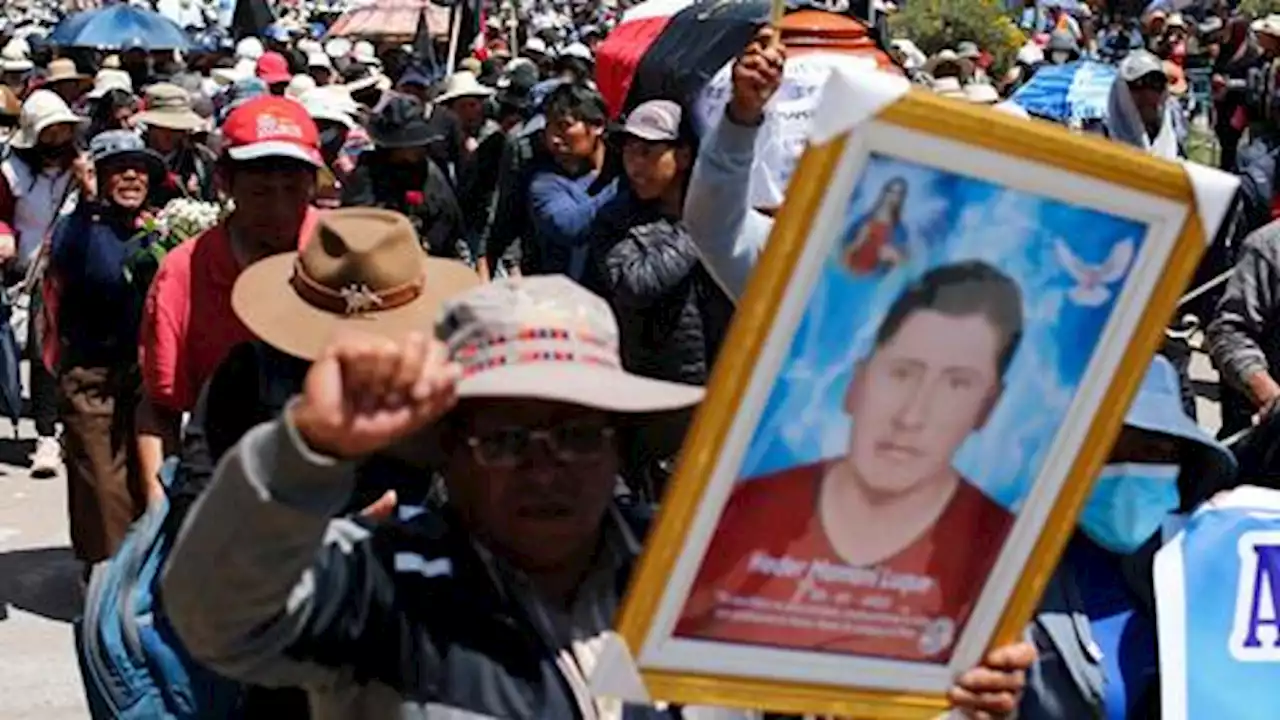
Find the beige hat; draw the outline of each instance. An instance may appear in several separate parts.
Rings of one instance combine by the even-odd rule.
[[[564,276],[552,275],[501,280],[480,286],[445,302],[436,336],[448,345],[452,359],[462,367],[463,377],[458,386],[459,398],[526,398],[560,402],[617,413],[643,413],[679,410],[699,403],[704,393],[701,387],[653,379],[629,373],[623,368],[619,351],[619,328],[608,302]]]
[[[52,126],[62,124],[73,124],[78,125],[88,121],[72,112],[62,97],[50,90],[40,89],[32,93],[23,104],[19,117],[19,129],[10,139],[10,145],[16,149],[31,149],[39,143],[39,135],[46,129]]]
[[[1254,21],[1251,25],[1251,29],[1257,34],[1275,37],[1280,37],[1280,14],[1270,14],[1265,17]]]
[[[458,62],[458,66],[460,70],[470,72],[474,75],[478,76],[482,70],[482,65],[479,59],[472,57],[467,57]]]
[[[93,79],[89,76],[79,72],[73,60],[66,58],[60,58],[50,61],[47,67],[48,73],[45,79],[46,85],[60,82],[74,82],[87,84]]]
[[[480,279],[470,267],[458,261],[430,257],[425,253],[408,218],[394,211],[362,207],[338,209],[322,213],[304,250],[268,257],[242,271],[233,288],[232,305],[234,312],[254,334],[271,345],[295,357],[315,360],[335,333],[348,328],[399,340],[414,331],[426,332],[438,316],[442,301],[479,284]]]
[[[309,75],[299,74],[292,77],[286,87],[284,93],[286,97],[290,97],[295,99],[299,99],[307,92],[317,88],[317,82]]]
[[[105,57],[101,64],[101,68],[108,69],[120,69],[122,66],[121,61],[118,55],[114,54]]]
[[[931,88],[934,93],[943,97],[961,100],[968,100],[968,97],[958,78],[952,77],[942,77],[934,80],[931,85]]]
[[[467,97],[486,98],[492,96],[495,91],[479,82],[477,76],[472,72],[464,70],[455,73],[449,78],[444,92],[435,98],[436,102],[444,104],[456,99]]]
[[[190,94],[182,87],[169,83],[158,83],[147,88],[144,93],[145,110],[137,115],[137,120],[146,126],[157,127],[179,131],[195,131],[205,128],[207,124],[204,118],[193,110]]]
[[[133,94],[133,87],[132,78],[127,72],[116,69],[105,68],[98,71],[94,79],[94,85],[87,96],[91,99],[99,99],[114,90],[121,90]]]
[[[969,102],[977,104],[992,105],[1000,102],[1000,96],[997,90],[990,84],[983,82],[975,82],[964,86],[963,90],[965,97]]]

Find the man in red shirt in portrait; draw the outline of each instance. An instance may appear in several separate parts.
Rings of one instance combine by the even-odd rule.
[[[157,478],[164,456],[174,451],[182,413],[192,410],[204,384],[234,346],[255,339],[231,309],[231,291],[240,271],[263,257],[296,250],[315,225],[317,212],[311,205],[317,169],[323,166],[317,127],[304,107],[291,99],[263,96],[249,100],[231,112],[222,126],[223,152],[218,168],[222,183],[234,203],[234,210],[223,222],[167,253],[150,288],[142,320],[139,352],[145,390],[138,417],[138,439],[141,470],[153,497],[162,492]]]
[[[895,301],[879,327],[871,354],[856,365],[843,402],[853,421],[846,455],[738,482],[723,514],[676,630],[676,636],[915,661],[945,662],[981,591],[1014,519],[1011,514],[981,493],[951,465],[954,455],[966,438],[985,424],[1001,395],[1004,376],[1019,343],[1023,325],[1021,291],[1011,279],[986,263],[969,261],[935,268],[911,285]]]

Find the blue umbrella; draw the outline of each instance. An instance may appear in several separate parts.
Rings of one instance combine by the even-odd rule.
[[[49,35],[49,43],[66,47],[84,47],[104,49],[185,50],[189,47],[189,40],[181,27],[160,13],[126,4],[114,4],[101,9],[82,12],[68,17],[58,24]]]
[[[1061,122],[1072,120],[1097,120],[1107,118],[1108,99],[1118,71],[1113,65],[1090,61],[1079,61],[1060,65],[1042,65],[1027,83],[1014,92],[1010,99],[1014,103],[1033,115]]]

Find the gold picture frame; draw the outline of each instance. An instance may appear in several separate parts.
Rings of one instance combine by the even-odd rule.
[[[686,603],[692,581],[681,567],[699,567],[707,550],[690,551],[690,539],[709,523],[713,534],[725,501],[709,509],[708,491],[736,422],[755,423],[759,418],[740,419],[740,409],[761,372],[759,359],[791,294],[802,293],[795,275],[823,217],[849,205],[848,196],[836,197],[857,182],[848,166],[873,154],[891,154],[924,140],[1017,164],[1023,174],[1043,173],[1107,189],[1122,188],[1167,209],[1162,239],[1156,240],[1150,223],[1140,255],[1154,264],[1151,287],[1140,287],[1130,277],[1116,295],[1138,303],[1127,307],[1130,336],[1100,386],[1103,399],[1086,421],[1058,490],[1043,505],[1043,516],[1016,552],[1024,556],[1008,594],[999,600],[993,628],[980,650],[1021,639],[1075,524],[1075,520],[1121,426],[1124,414],[1206,245],[1206,225],[1216,226],[1221,217],[1202,220],[1195,179],[1181,166],[1102,139],[1069,133],[1057,126],[944,99],[912,89],[891,100],[865,120],[809,147],[799,162],[765,250],[738,305],[736,315],[636,571],[617,626],[653,699],[686,704],[738,707],[857,718],[928,718],[946,710],[945,684],[927,690],[894,688],[852,677],[848,683],[806,679],[786,659],[791,651],[773,649],[773,666],[747,672],[743,661],[721,663],[734,668],[688,667],[704,661],[672,661],[674,620],[660,621]],[[808,651],[798,651],[794,665],[803,665]],[[930,162],[917,148],[914,159]],[[745,646],[731,646],[739,657]]]

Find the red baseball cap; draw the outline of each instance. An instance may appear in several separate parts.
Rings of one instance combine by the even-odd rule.
[[[226,151],[232,160],[245,161],[271,157],[291,158],[305,162],[317,167],[324,167],[324,162],[320,153],[317,127],[304,106],[289,98],[265,95],[252,98],[234,109],[225,120],[222,130]]]
[[[256,61],[255,75],[269,85],[288,82],[293,78],[286,59],[282,54],[275,52],[266,52]]]

